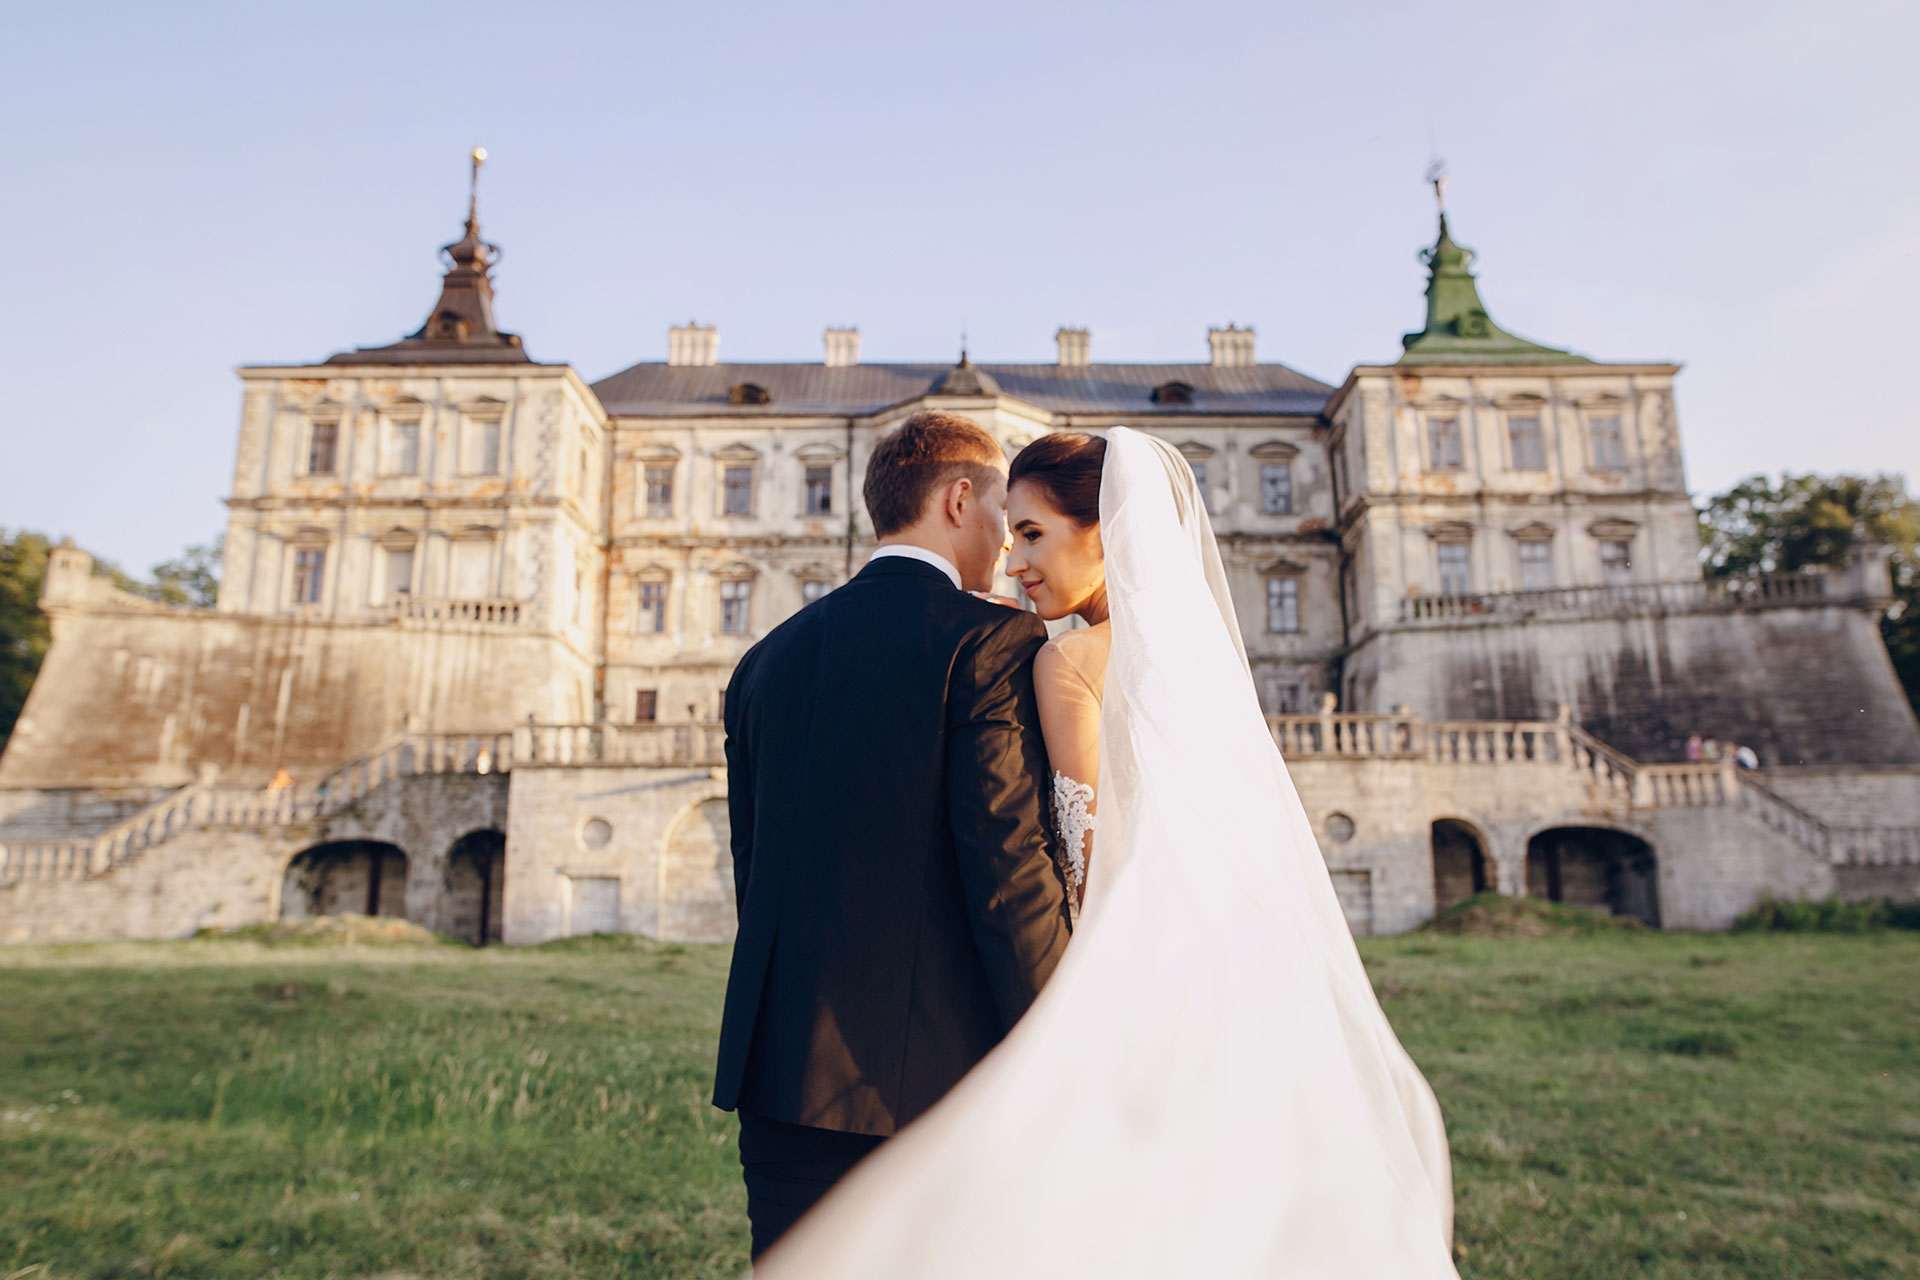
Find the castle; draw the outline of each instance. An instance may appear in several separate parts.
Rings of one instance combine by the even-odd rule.
[[[1481,888],[1600,906],[1666,926],[1720,928],[1761,896],[1920,892],[1920,736],[1875,627],[1890,594],[1886,557],[1868,549],[1843,570],[1713,585],[1701,577],[1669,363],[1605,363],[1522,339],[1494,324],[1443,212],[1428,262],[1426,321],[1390,363],[1356,365],[1338,387],[1257,357],[1253,329],[1210,329],[1206,363],[1096,364],[1086,330],[1060,329],[1050,363],[864,364],[857,330],[827,329],[820,363],[721,363],[715,327],[674,327],[665,363],[642,362],[590,385],[568,364],[538,362],[494,321],[489,246],[472,203],[437,302],[418,332],[310,364],[245,368],[220,598],[214,610],[165,608],[116,590],[74,545],[53,552],[43,595],[54,643],[0,764],[0,941],[167,937],[268,919],[344,911],[403,916],[475,942],[525,943],[602,929],[714,941],[731,936],[733,895],[718,707],[733,663],[768,628],[858,571],[874,543],[856,495],[875,440],[912,411],[936,407],[973,417],[1014,451],[1043,432],[1133,425],[1165,437],[1191,461],[1219,535],[1257,687],[1356,932],[1401,932]],[[1703,733],[1752,747],[1760,768],[1684,759],[1687,738]]]

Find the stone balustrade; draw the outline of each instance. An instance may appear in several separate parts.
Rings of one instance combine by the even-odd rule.
[[[1669,612],[1690,612],[1741,607],[1787,607],[1829,603],[1836,600],[1834,575],[1825,573],[1791,573],[1732,579],[1557,588],[1535,591],[1406,597],[1400,603],[1400,623],[1410,626],[1512,621],[1533,618],[1569,618]]]
[[[515,764],[618,765],[654,767],[718,767],[724,765],[724,729],[719,723],[699,722],[680,724],[527,725],[513,732]]]
[[[530,612],[523,601],[499,599],[457,599],[422,597],[403,595],[388,600],[379,610],[393,619],[443,623],[468,623],[494,626],[517,627],[526,619],[530,619]]]
[[[1490,763],[1520,761],[1559,761],[1566,758],[1565,725],[1551,721],[1427,722],[1414,715],[1370,715],[1325,713],[1317,715],[1269,715],[1266,721],[1283,756],[1427,760],[1446,763]]]

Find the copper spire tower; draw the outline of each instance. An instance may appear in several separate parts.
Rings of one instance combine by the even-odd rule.
[[[334,356],[328,363],[529,363],[518,335],[500,332],[494,320],[490,270],[502,257],[499,247],[482,239],[477,211],[477,178],[487,156],[484,148],[475,147],[470,154],[470,199],[463,237],[440,250],[447,267],[439,300],[421,327],[398,343]]]

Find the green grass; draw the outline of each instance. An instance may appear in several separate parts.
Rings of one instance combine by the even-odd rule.
[[[0,1280],[84,1276],[488,1277],[734,1276],[745,1268],[745,1224],[729,1119],[707,1107],[708,1075],[727,951],[602,938],[518,951],[447,947],[269,947],[250,941],[0,949]],[[1606,932],[1515,940],[1424,933],[1363,946],[1388,1011],[1446,1106],[1455,1154],[1462,1275],[1472,1278],[1890,1277],[1920,1275],[1920,937],[1911,933],[1694,935]]]

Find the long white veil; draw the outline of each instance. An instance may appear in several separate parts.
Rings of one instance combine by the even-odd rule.
[[[1187,464],[1169,445],[1135,430],[1110,431],[1101,494],[1101,526],[1113,636],[1102,702],[1102,762],[1086,904],[1067,954],[1041,997],[1005,1041],[940,1104],[869,1158],[765,1258],[756,1274],[774,1277],[1291,1277],[1416,1280],[1451,1276],[1451,1169],[1437,1100],[1387,1024],[1357,954],[1309,823],[1260,711],[1214,538]]]

